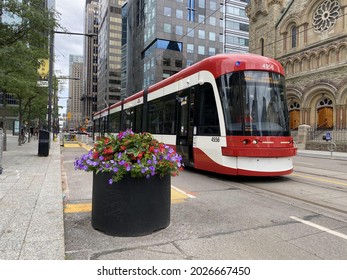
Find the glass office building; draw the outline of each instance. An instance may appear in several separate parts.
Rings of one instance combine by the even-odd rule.
[[[125,96],[131,95],[157,82],[170,76],[202,59],[219,53],[232,52],[248,52],[248,19],[244,10],[249,0],[228,1],[206,0],[174,0],[170,1],[160,0],[129,0],[123,7],[126,12],[127,23],[126,27],[127,39],[122,48],[126,48],[126,56],[123,56],[123,81],[122,85],[126,85]]]

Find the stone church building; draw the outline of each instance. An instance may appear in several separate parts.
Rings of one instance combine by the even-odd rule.
[[[286,77],[286,89],[290,114],[290,125],[292,129],[297,129],[299,125],[306,124],[318,129],[347,129],[347,0],[251,0],[247,8],[247,14],[250,20],[249,41],[249,53],[255,53],[274,58],[281,62],[285,69]]]

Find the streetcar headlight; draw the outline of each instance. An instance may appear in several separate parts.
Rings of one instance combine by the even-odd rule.
[[[251,142],[254,144],[258,144],[258,139],[257,141],[256,139]]]

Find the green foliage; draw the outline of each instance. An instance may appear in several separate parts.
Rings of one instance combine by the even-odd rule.
[[[34,117],[40,117],[46,112],[47,98],[48,93],[47,88],[41,88],[37,87],[37,81],[39,77],[37,71],[39,67],[39,59],[49,58],[49,47],[48,34],[58,26],[55,13],[44,8],[42,0],[30,0],[24,1],[8,0],[6,1],[0,1],[0,9],[3,19],[0,23],[0,93],[6,93],[10,94],[16,98],[20,104],[19,109],[20,121],[25,114]],[[32,108],[32,113],[29,108]]]

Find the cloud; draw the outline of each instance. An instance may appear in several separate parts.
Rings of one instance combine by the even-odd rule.
[[[65,74],[62,75],[68,75],[69,69],[69,55],[83,55],[83,36],[75,35],[55,34],[55,42],[54,46],[55,56],[55,70]],[[59,18],[59,22],[62,27],[67,29],[67,32],[78,33],[83,33],[84,27],[84,17],[85,1],[81,0],[56,0],[56,11],[60,14]],[[57,73],[58,75],[61,73]]]

